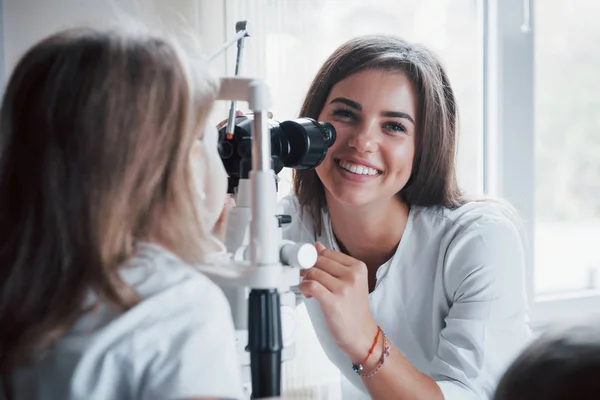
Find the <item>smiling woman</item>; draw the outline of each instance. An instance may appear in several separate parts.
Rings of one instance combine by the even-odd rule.
[[[330,156],[316,170],[321,181],[329,189],[326,193],[328,204],[332,202],[348,203],[357,206],[379,207],[402,189],[410,178],[415,149],[414,133],[415,127],[413,115],[416,115],[414,89],[406,75],[402,73],[393,73],[383,70],[365,70],[351,76],[334,86],[318,119],[326,120],[332,123],[336,129],[338,139],[329,152]],[[372,190],[377,186],[380,190]]]
[[[489,399],[503,370],[528,340],[523,252],[519,233],[503,208],[492,202],[470,201],[460,191],[454,171],[458,114],[453,90],[442,66],[429,50],[392,36],[363,36],[346,42],[332,54],[315,77],[299,115],[332,123],[338,136],[322,164],[310,171],[294,171],[294,194],[283,199],[284,212],[294,217],[283,233],[288,240],[316,242],[319,255],[315,268],[305,271],[299,289],[306,299],[306,308],[324,351],[343,376],[342,389],[344,399]]]

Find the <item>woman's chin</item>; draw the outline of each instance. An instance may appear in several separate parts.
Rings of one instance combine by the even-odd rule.
[[[326,190],[326,196],[329,207],[335,204],[350,209],[365,209],[372,206],[375,207],[381,207],[390,202],[402,202],[401,198],[397,195],[397,192],[387,192],[377,191],[372,188],[370,190],[366,189],[349,188],[341,185],[333,188],[330,190]]]
[[[367,206],[376,202],[377,197],[375,197],[373,192],[366,191],[360,190],[351,190],[340,188],[338,190],[330,191],[330,195],[328,199],[328,204],[331,205],[332,203],[341,205],[345,208],[361,208]]]

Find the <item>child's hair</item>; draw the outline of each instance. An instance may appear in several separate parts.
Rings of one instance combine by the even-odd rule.
[[[583,400],[600,399],[600,331],[600,324],[597,320],[596,324],[583,324],[567,328],[552,330],[544,334],[533,342],[511,365],[502,378],[497,388],[494,400],[528,400],[533,399],[556,400],[562,399]]]
[[[126,310],[140,300],[120,279],[116,271],[133,254],[135,241],[152,241],[160,244],[190,263],[200,262],[211,246],[210,227],[203,226],[189,160],[191,146],[202,136],[205,123],[217,93],[218,85],[199,64],[191,66],[176,45],[165,39],[142,33],[128,34],[112,30],[70,29],[55,34],[34,45],[21,59],[10,78],[0,112],[0,374],[5,372],[45,348],[67,331],[81,312],[87,294],[92,290],[102,299]]]

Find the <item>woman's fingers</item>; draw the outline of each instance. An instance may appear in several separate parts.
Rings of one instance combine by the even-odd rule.
[[[320,305],[326,304],[330,304],[334,299],[335,295],[331,292],[324,286],[318,281],[314,280],[307,280],[300,283],[298,287],[301,293],[307,298],[315,298]]]
[[[317,242],[315,245],[320,257],[326,258],[335,261],[340,264],[347,266],[355,266],[358,264],[363,264],[362,262],[350,256],[340,252],[333,250],[325,248],[321,243]]]
[[[313,268],[306,270],[307,271],[314,269],[318,269],[322,270],[326,272],[330,275],[336,278],[341,278],[348,272],[348,267],[334,260],[319,255],[318,259]]]
[[[339,291],[343,284],[339,279],[325,271],[318,268],[314,267],[307,270],[303,271],[303,281],[316,281],[318,282],[331,292],[335,293]]]

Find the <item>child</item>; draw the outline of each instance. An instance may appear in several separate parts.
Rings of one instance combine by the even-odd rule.
[[[241,398],[241,387],[229,304],[218,287],[193,267],[218,246],[213,230],[226,200],[226,175],[217,152],[217,131],[204,126],[219,87],[198,65],[188,65],[185,56],[164,38],[87,29],[76,29],[56,33],[32,47],[18,63],[8,83],[0,115],[0,367],[4,395],[11,399],[155,399]]]
[[[560,400],[564,399],[575,400],[593,400],[600,399],[600,382],[598,378],[600,371],[600,324],[596,320],[570,325],[550,329],[541,335],[523,351],[507,370],[498,385],[494,400],[527,400],[531,399]]]

